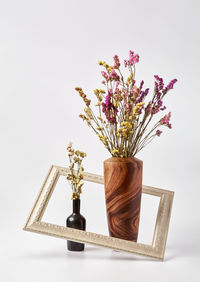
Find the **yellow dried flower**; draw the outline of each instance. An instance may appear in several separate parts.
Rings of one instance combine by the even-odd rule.
[[[97,98],[100,102],[104,99],[103,98],[101,94],[101,93],[105,93],[105,91],[100,89],[94,89],[93,91]]]
[[[99,116],[97,116],[98,119],[102,122],[103,122],[103,119]]]
[[[84,178],[83,175],[84,167],[83,169],[82,163],[83,159],[86,155],[87,154],[83,152],[78,150],[74,150],[72,147],[72,146],[71,142],[68,146],[68,150],[70,154],[73,152],[73,160],[71,157],[69,158],[70,162],[69,168],[70,170],[70,172],[66,177],[70,182],[72,186],[72,192],[71,199],[76,199],[80,198],[80,193],[82,193],[82,189],[81,189],[84,183],[82,179]],[[77,167],[77,170],[74,169],[76,169]]]
[[[141,103],[136,104],[134,108],[133,109],[133,115],[136,116],[140,114],[140,112],[139,112],[143,107],[145,103],[143,102],[139,102]]]
[[[72,175],[70,174],[68,174],[66,178],[69,180],[72,180]]]
[[[103,65],[103,62],[102,61],[98,61],[99,66],[100,65]]]
[[[78,162],[79,164],[80,158],[76,156],[75,155],[73,159],[76,164]]]
[[[79,94],[80,96],[83,100],[86,105],[86,106],[90,106],[91,100],[87,99],[86,95],[83,91],[82,88],[78,87],[75,88],[75,89]]]
[[[108,144],[107,139],[109,138],[107,136],[103,136],[100,134],[98,134],[98,136],[101,142],[102,141],[104,144],[105,145],[107,146]]]
[[[110,66],[108,68],[107,66],[107,70],[110,74],[112,72],[113,68],[114,67]]]
[[[78,157],[80,155],[80,151],[76,150],[75,153]]]
[[[126,121],[124,122],[123,123],[122,121],[121,126],[123,126],[127,129],[128,129],[132,128],[132,126],[130,122]]]
[[[122,135],[126,140],[128,138],[127,134],[123,132]]]
[[[127,79],[127,85],[129,85],[132,81],[133,77],[133,73],[131,73],[129,77]]]
[[[114,99],[114,106],[117,107],[118,107],[119,103],[119,102]]]
[[[87,154],[83,152],[80,152],[80,156],[83,158],[87,156]],[[83,168],[83,167],[82,166],[82,168]]]
[[[104,127],[98,126],[96,129],[100,131],[101,131],[105,128]]]
[[[70,142],[67,147],[67,151],[68,150],[72,148],[72,142]]]
[[[108,72],[109,74],[113,69],[113,67],[108,65],[105,61],[98,61],[98,63],[100,66],[104,66]]]
[[[82,192],[82,191],[81,187],[77,187],[77,193],[81,194]]]
[[[84,178],[83,174],[80,174],[79,177],[79,179],[83,179]]]
[[[87,115],[89,119],[93,119],[91,111],[90,112],[89,108],[85,108],[84,110]]]
[[[79,114],[79,117],[84,121],[88,121],[89,119],[84,115],[83,114]]]
[[[111,154],[116,154],[120,152],[116,149],[115,149],[113,150],[112,150]]]
[[[82,187],[84,183],[84,181],[82,180],[78,183],[77,188],[79,187]]]

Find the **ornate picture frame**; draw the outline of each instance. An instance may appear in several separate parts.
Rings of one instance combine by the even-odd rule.
[[[163,261],[165,252],[167,238],[174,193],[175,192],[171,191],[143,185],[142,189],[142,193],[148,194],[154,196],[160,197],[160,199],[152,243],[151,245],[124,240],[99,234],[91,232],[74,229],[67,227],[44,222],[42,220],[43,215],[53,192],[57,182],[60,176],[67,176],[69,169],[67,168],[56,166],[51,166],[51,167],[39,193],[25,225],[23,229],[29,231],[48,235],[60,238],[73,240],[74,241],[96,245],[120,251],[128,252],[140,255],[151,257]],[[84,172],[84,180],[100,184],[104,184],[103,176]]]

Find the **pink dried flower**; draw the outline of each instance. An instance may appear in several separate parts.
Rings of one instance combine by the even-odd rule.
[[[134,54],[134,52],[130,50],[129,53],[129,64],[132,65],[133,65],[139,62],[139,55],[138,54]]]
[[[125,101],[124,105],[127,112],[129,115],[133,110],[133,104],[126,102]]]
[[[149,115],[151,113],[152,109],[152,101],[150,101],[147,106],[145,110],[146,114]]]
[[[130,97],[137,98],[139,97],[140,93],[140,88],[133,88],[130,92]]]
[[[169,112],[167,116],[166,114],[163,118],[160,119],[160,123],[161,125],[165,125],[169,128],[172,128],[172,125],[170,123],[171,116],[171,112]]]
[[[135,64],[139,62],[139,55],[137,54],[135,54],[133,61],[134,65]]]
[[[134,53],[131,49],[129,52],[129,60],[124,60],[124,64],[126,68],[127,66],[128,65],[132,66],[139,62],[139,55],[138,54],[134,54]]]
[[[154,114],[158,113],[160,109],[159,110],[159,106],[154,106],[151,111],[152,114]]]
[[[128,60],[124,60],[124,65],[126,68],[128,64]]]
[[[118,55],[114,55],[113,60],[114,58],[114,66],[112,66],[116,69],[118,69],[120,67],[120,63]]]
[[[116,83],[116,89],[117,89],[120,83],[118,80]]]
[[[128,90],[125,88],[123,88],[122,91],[122,95],[124,98],[125,100],[127,98],[128,94]]]
[[[111,124],[115,124],[116,122],[116,116],[118,112],[118,110],[113,104],[111,101],[111,99],[113,94],[109,89],[107,96],[105,98],[105,102],[102,102],[102,110],[105,115],[107,119]]]
[[[113,70],[112,70],[108,78],[109,79],[117,81],[119,81],[120,78],[118,74]]]
[[[105,71],[101,71],[102,76],[107,80],[109,79],[109,78],[106,72]]]
[[[156,133],[156,135],[160,137],[160,136],[162,132],[161,130],[157,130]]]

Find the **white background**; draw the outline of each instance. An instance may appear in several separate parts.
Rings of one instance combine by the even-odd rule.
[[[0,194],[0,268],[0,281],[60,281],[199,281],[200,246],[199,207],[199,105],[200,21],[199,17],[200,5],[198,0],[174,0],[162,1],[126,0],[98,1],[40,0],[28,1],[0,0],[0,134],[1,179]],[[52,164],[67,166],[66,146],[71,139],[76,147],[87,152],[88,156],[85,160],[85,171],[103,174],[103,162],[109,155],[93,133],[78,117],[83,107],[82,101],[74,91],[74,86],[81,86],[91,96],[93,89],[100,87],[101,75],[97,62],[100,58],[111,63],[113,54],[119,54],[120,58],[127,58],[130,48],[140,54],[140,62],[137,66],[137,81],[145,79],[145,86],[153,89],[153,75],[157,74],[163,77],[167,83],[174,78],[178,79],[175,89],[169,93],[166,101],[168,109],[172,111],[173,130],[165,130],[162,136],[142,151],[138,156],[144,163],[144,184],[174,190],[175,196],[165,259],[165,263],[96,247],[87,246],[84,253],[67,253],[65,241],[22,231],[23,226],[49,168]],[[82,200],[82,212],[87,219],[87,230],[107,234],[103,186],[86,183]],[[45,215],[45,219],[63,225],[71,210],[70,193],[69,189],[63,177],[59,182]],[[144,197],[142,207],[140,241],[151,242],[154,221],[158,202],[152,197]]]

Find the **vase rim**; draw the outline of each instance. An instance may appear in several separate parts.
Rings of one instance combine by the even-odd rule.
[[[124,162],[122,163],[131,162],[129,161],[134,162],[139,162],[137,161],[142,162],[143,162],[143,161],[135,157],[128,157],[124,158],[118,157],[112,157],[110,158],[105,160],[104,162]]]

